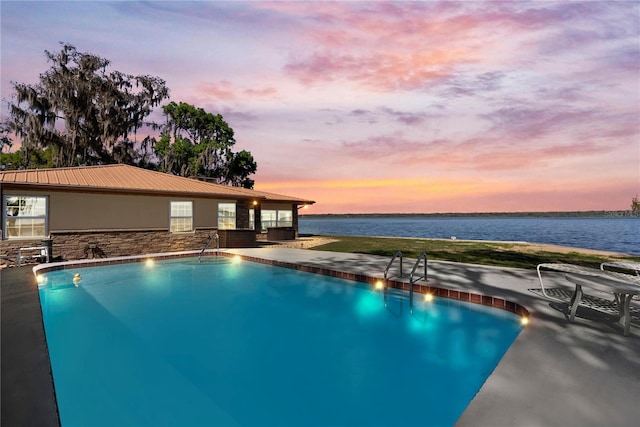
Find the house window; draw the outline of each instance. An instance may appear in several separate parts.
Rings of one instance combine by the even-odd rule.
[[[293,218],[292,211],[288,210],[278,210],[278,222],[277,226],[282,227],[291,227],[293,224]]]
[[[261,215],[261,221],[262,231],[266,231],[270,227],[291,227],[293,224],[293,215],[291,210],[262,210]]]
[[[189,201],[170,201],[170,232],[174,233],[177,232],[189,232],[193,230],[193,202]]]
[[[236,229],[236,207],[235,203],[218,203],[218,229]]]
[[[255,228],[255,209],[249,209],[249,229],[254,230]]]
[[[47,213],[47,205],[48,200],[46,196],[5,196],[3,199],[4,221],[4,239],[46,237],[48,220]]]
[[[269,227],[275,227],[277,224],[277,210],[262,210],[261,215],[261,225],[262,231],[266,231]]]

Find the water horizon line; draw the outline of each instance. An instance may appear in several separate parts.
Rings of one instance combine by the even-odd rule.
[[[588,211],[542,211],[544,212],[530,211],[498,212],[451,212],[421,213],[417,212],[411,213],[315,213],[304,213],[300,212],[299,218],[344,218],[355,217],[368,218],[403,217],[609,217],[640,218],[640,213],[635,213],[631,210],[590,210]]]

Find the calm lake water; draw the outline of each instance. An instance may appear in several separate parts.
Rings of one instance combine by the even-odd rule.
[[[378,218],[356,217],[318,218],[301,216],[299,222],[299,230],[301,234],[378,236],[392,237],[447,238],[454,236],[458,239],[469,240],[520,241],[534,243],[542,243],[631,254],[640,256],[640,218],[622,217],[531,217],[523,218],[493,217],[450,217],[444,218],[422,217],[388,217]]]

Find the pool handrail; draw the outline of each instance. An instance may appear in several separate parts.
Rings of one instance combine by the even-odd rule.
[[[403,255],[401,251],[397,250],[394,253],[391,259],[387,265],[385,269],[383,274],[384,280],[383,284],[384,288],[384,301],[386,307],[387,305],[387,300],[388,278],[388,273],[395,259],[399,257],[400,269],[400,278],[404,277],[403,276]]]
[[[427,282],[427,257],[426,252],[422,252],[418,257],[417,261],[416,261],[410,274],[409,298],[410,308],[410,312],[413,312],[413,293],[414,283],[419,280],[423,279]],[[419,265],[421,260],[424,260],[424,275],[414,279],[414,275]]]
[[[216,231],[214,234],[210,235],[208,240],[203,248],[200,252],[198,258],[198,262],[201,262],[201,258],[204,253],[214,239],[216,240],[216,254],[219,250],[219,236]]]

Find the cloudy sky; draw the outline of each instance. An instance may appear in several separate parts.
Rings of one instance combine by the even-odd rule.
[[[260,1],[36,2],[1,1],[1,94],[4,101],[12,96],[11,82],[36,83],[39,74],[49,68],[43,51],[59,51],[61,41],[111,60],[113,69],[132,74],[149,74],[165,79],[173,101],[183,101],[222,115],[236,132],[236,150],[249,149],[258,163],[255,189],[316,200],[307,213],[561,211],[629,209],[632,197],[640,192],[640,3],[636,1],[567,1],[359,2],[264,2]]]

